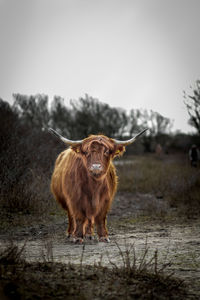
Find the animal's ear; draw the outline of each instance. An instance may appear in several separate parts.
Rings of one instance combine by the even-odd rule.
[[[77,153],[81,153],[81,142],[80,144],[72,145],[71,148],[73,151]]]
[[[124,146],[119,144],[120,145],[117,145],[115,146],[114,157],[116,156],[120,156],[123,155],[124,151],[125,153],[125,147]]]

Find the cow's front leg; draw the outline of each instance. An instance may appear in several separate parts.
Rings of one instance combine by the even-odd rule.
[[[94,231],[94,218],[90,218],[92,219],[88,219],[85,232],[85,235],[87,239],[91,240],[93,239]]]
[[[83,239],[85,235],[85,229],[87,221],[85,217],[80,217],[76,218],[76,226],[74,234],[74,242],[77,243],[83,243]]]
[[[108,237],[108,231],[106,227],[106,217],[104,216],[97,216],[95,219],[96,226],[97,230],[97,233],[99,237],[99,242],[110,242],[109,238]]]

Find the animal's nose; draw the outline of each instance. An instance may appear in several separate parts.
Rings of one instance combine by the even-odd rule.
[[[90,168],[91,171],[94,172],[98,173],[102,171],[102,167],[101,164],[97,164],[96,162],[96,164],[92,164]]]

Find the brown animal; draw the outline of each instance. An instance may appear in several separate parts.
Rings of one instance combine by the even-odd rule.
[[[92,135],[80,141],[74,141],[66,139],[52,129],[48,129],[67,145],[72,147],[62,152],[58,157],[56,161],[51,183],[51,191],[56,199],[67,213],[69,222],[68,231],[68,237],[72,237],[75,242],[82,243],[85,236],[92,240],[94,224],[96,225],[97,233],[101,242],[109,242],[108,233],[106,226],[106,217],[117,188],[117,177],[115,168],[112,162],[113,158],[117,156],[122,155],[125,150],[125,146],[134,142],[146,129],[131,139],[126,141],[120,141],[101,135]]]

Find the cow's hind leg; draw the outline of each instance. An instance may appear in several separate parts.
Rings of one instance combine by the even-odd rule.
[[[75,229],[75,221],[69,210],[67,210],[68,219],[68,223],[67,236],[69,239],[73,236]]]

